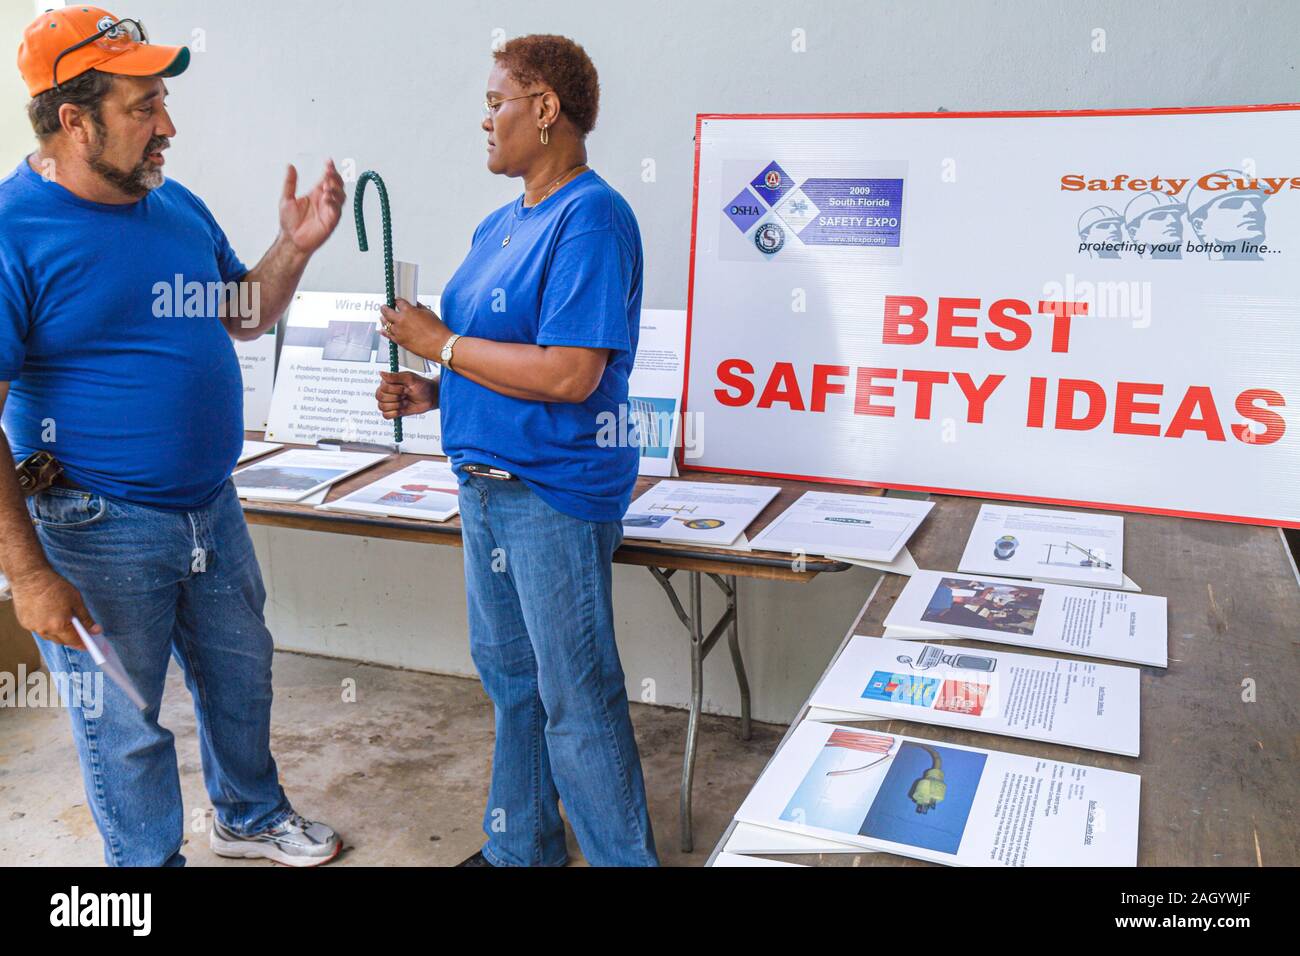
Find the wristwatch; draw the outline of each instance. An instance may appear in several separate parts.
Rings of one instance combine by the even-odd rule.
[[[461,336],[458,334],[452,334],[441,349],[439,357],[441,364],[448,368],[452,367],[454,345]]]

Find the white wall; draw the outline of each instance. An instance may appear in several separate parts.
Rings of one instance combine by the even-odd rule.
[[[16,67],[16,53],[26,26],[36,16],[36,7],[32,0],[0,0],[0,38],[4,39],[0,47],[0,90],[0,178],[7,174],[34,146],[30,125],[25,112],[28,99],[26,88]]]
[[[1300,5],[1291,0],[1222,3],[1217,0],[703,0],[658,0],[652,3],[600,0],[481,0],[472,4],[411,0],[131,0],[157,42],[203,39],[188,74],[169,82],[179,134],[168,157],[170,173],[202,193],[245,258],[254,258],[274,235],[276,201],[285,163],[298,160],[314,165],[329,155],[381,171],[393,198],[395,251],[421,261],[421,286],[438,289],[462,259],[474,227],[489,210],[518,194],[518,183],[485,172],[481,108],[494,33],[559,32],[582,41],[602,75],[602,110],[590,143],[591,164],[629,199],[639,219],[647,252],[645,307],[685,308],[695,113],[699,112],[1069,108],[1207,105],[1298,100]],[[305,275],[305,289],[379,291],[383,276],[373,254],[361,255],[346,224]],[[792,52],[792,30],[806,31],[806,53]],[[1105,30],[1105,52],[1092,52],[1093,30]],[[654,160],[655,181],[641,180],[644,161]]]
[[[602,113],[590,143],[591,163],[629,199],[639,218],[647,251],[645,307],[683,308],[686,290],[695,112],[1078,108],[1296,101],[1300,5],[1291,2],[988,0],[815,0],[661,0],[653,4],[581,0],[439,3],[422,0],[277,0],[135,0],[122,14],[142,17],[156,41],[202,44],[188,73],[169,82],[177,133],[168,171],[204,196],[245,259],[254,260],[274,236],[276,200],[286,161],[314,168],[328,155],[381,171],[393,196],[395,251],[422,264],[422,286],[437,290],[462,258],[475,223],[519,188],[484,171],[480,108],[494,35],[558,31],[584,43],[603,76]],[[271,592],[270,617],[281,645],[453,673],[469,673],[458,550],[257,528],[255,535]],[[742,619],[758,717],[786,721],[813,683],[868,591],[869,575],[857,570],[803,585],[750,583],[743,586]],[[621,649],[634,698],[649,677],[661,703],[681,705],[687,696],[685,637],[657,586],[642,569],[618,569]],[[304,277],[304,289],[378,291],[383,280],[377,254],[359,255],[347,221]],[[724,647],[708,668],[708,709],[734,714],[736,696]],[[791,49],[795,30],[804,30],[806,53]]]

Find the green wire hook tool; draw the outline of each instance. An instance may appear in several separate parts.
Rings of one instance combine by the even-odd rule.
[[[373,180],[380,199],[383,236],[383,249],[386,289],[386,304],[388,308],[395,308],[395,282],[392,243],[390,206],[386,186],[378,173],[369,169],[359,176],[354,196],[354,214],[359,248],[361,252],[369,251],[363,213],[363,199],[367,184]],[[392,373],[399,372],[398,345],[390,340],[389,345],[389,368]],[[394,441],[399,444],[403,441],[403,429],[401,416],[393,419]]]

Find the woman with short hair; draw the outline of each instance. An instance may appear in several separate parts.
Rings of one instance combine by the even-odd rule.
[[[459,477],[471,654],[496,711],[496,744],[482,849],[461,866],[558,866],[566,863],[565,831],[556,800],[562,800],[585,857],[592,865],[658,865],[640,765],[614,633],[611,560],[622,539],[621,521],[635,484],[640,454],[634,444],[601,441],[602,425],[625,419],[642,295],[642,249],[637,222],[627,202],[587,164],[585,140],[595,124],[599,99],[597,72],[582,47],[563,36],[536,35],[513,39],[496,52],[486,97],[487,166],[492,173],[523,179],[524,195],[490,214],[476,228],[468,255],[442,291],[442,316],[403,301],[383,312],[386,337],[443,365],[439,383],[408,372],[386,373],[376,396],[385,418],[417,414],[441,406],[444,449]]]

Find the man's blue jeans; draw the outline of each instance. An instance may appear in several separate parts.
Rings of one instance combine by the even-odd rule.
[[[471,654],[494,706],[496,737],[491,787],[484,817],[484,857],[498,866],[560,866],[566,862],[565,831],[556,800],[562,800],[586,860],[596,866],[657,866],[639,756],[631,724],[624,678],[615,643],[612,601],[612,555],[622,540],[621,524],[586,522],[555,510],[522,483],[473,476],[460,489]]]
[[[291,812],[270,749],[272,639],[263,620],[265,591],[235,488],[229,481],[213,505],[190,512],[167,512],[85,492],[55,487],[28,500],[45,553],[55,570],[77,587],[149,706],[142,713],[116,685],[105,679],[102,712],[97,717],[78,707],[69,708],[89,805],[102,837],[108,865],[183,865],[181,849],[185,826],[173,734],[157,722],[170,656],[178,661],[194,701],[203,770],[209,796],[221,825],[240,834],[253,834],[278,823]],[[70,675],[97,669],[87,652],[36,639],[50,672]]]

